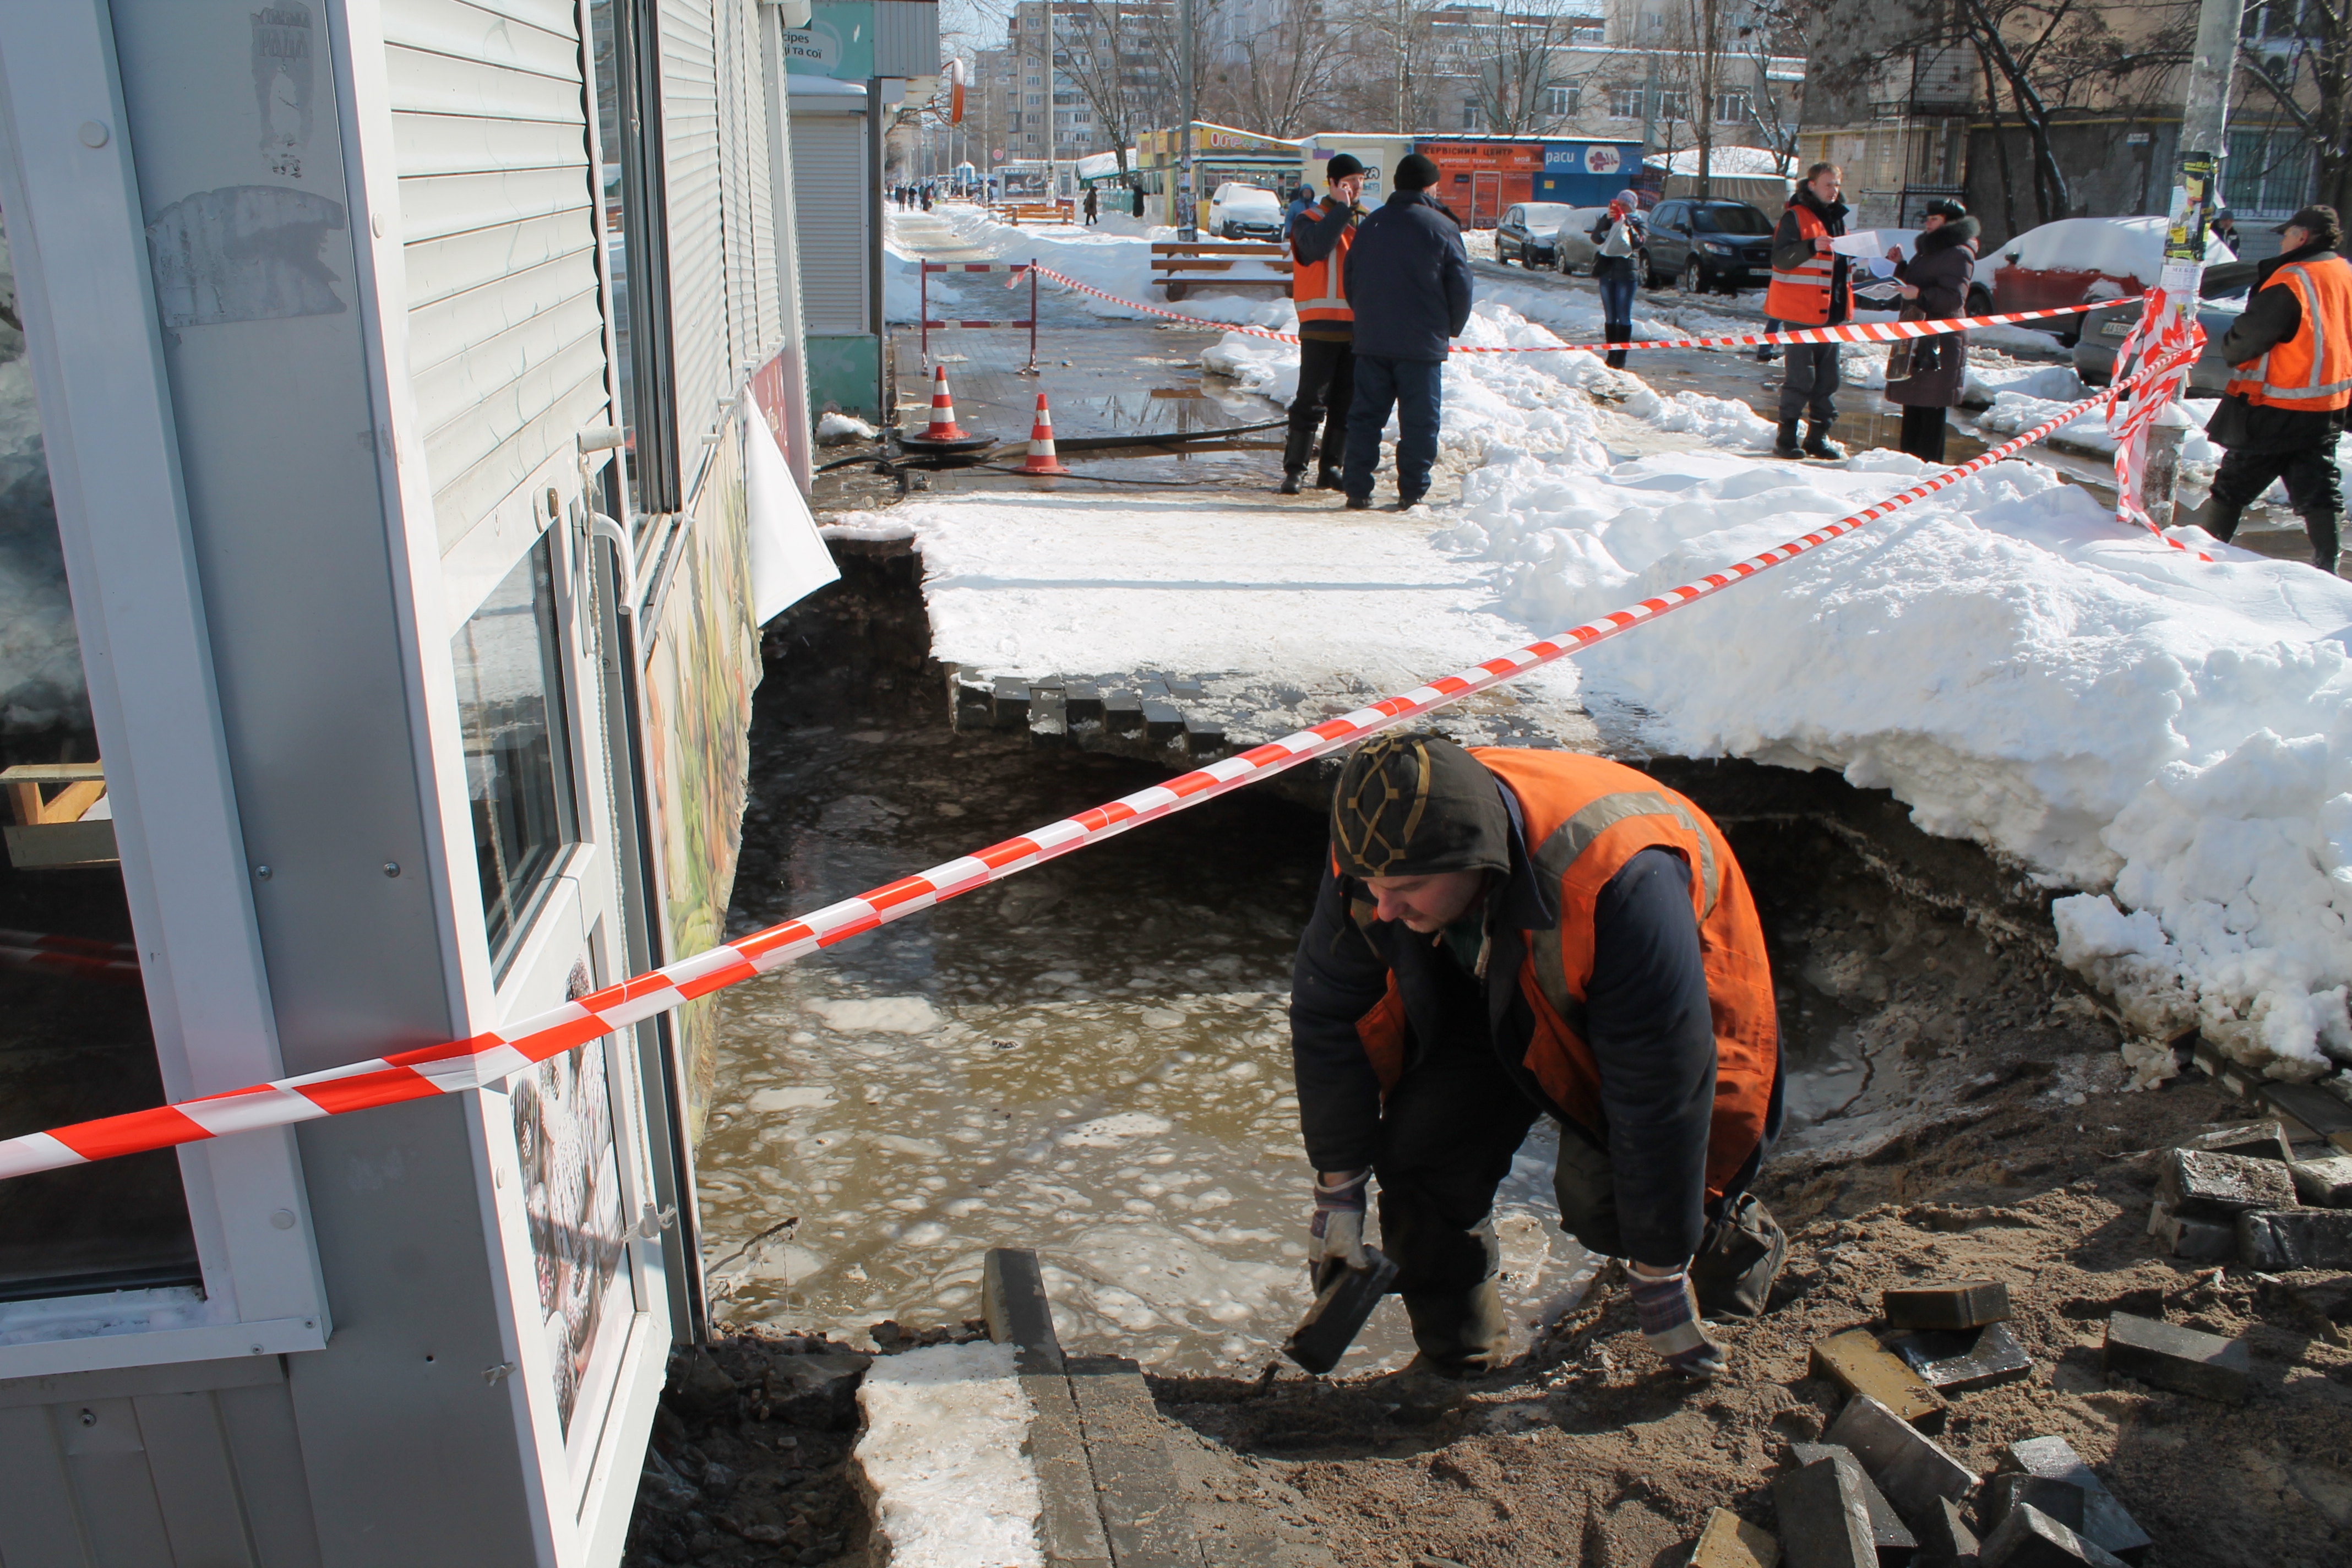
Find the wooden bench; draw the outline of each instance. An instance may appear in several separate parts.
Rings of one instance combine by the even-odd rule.
[[[1182,300],[1196,284],[1213,283],[1226,289],[1273,288],[1287,295],[1294,264],[1286,245],[1250,241],[1210,241],[1206,242],[1155,242],[1150,246],[1153,279],[1170,301]],[[1278,276],[1228,277],[1237,262],[1254,262]]]
[[[1005,204],[997,209],[1000,216],[1013,226],[1020,226],[1024,223],[1067,223],[1075,221],[1075,204],[1064,202],[1031,203]]]

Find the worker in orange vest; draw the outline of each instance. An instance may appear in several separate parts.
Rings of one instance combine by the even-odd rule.
[[[1297,388],[1289,410],[1280,494],[1298,495],[1309,457],[1317,452],[1317,430],[1321,429],[1317,489],[1340,489],[1346,425],[1352,397],[1353,312],[1344,294],[1344,266],[1362,209],[1357,203],[1365,179],[1364,166],[1354,156],[1341,152],[1327,161],[1327,195],[1319,204],[1303,206],[1293,216],[1288,231],[1294,263],[1290,289],[1299,320],[1300,367]]]
[[[2290,503],[2305,522],[2316,566],[2342,576],[2352,576],[2352,561],[2338,553],[2343,500],[2334,452],[2352,404],[2352,266],[2339,253],[2344,240],[2338,214],[2332,206],[2307,206],[2281,226],[2283,254],[2260,264],[2247,308],[2221,340],[2221,354],[2234,369],[2222,400],[2209,422],[2206,434],[2227,451],[2212,484],[2209,531],[2224,542],[2232,539],[2244,508],[2283,478]]]
[[[1832,240],[1843,236],[1848,207],[1841,201],[1842,169],[1834,163],[1816,163],[1790,199],[1776,228],[1770,252],[1772,270],[1765,301],[1765,315],[1782,324],[1796,326],[1838,325],[1851,321],[1853,308],[1849,258],[1832,252]],[[1846,454],[1826,437],[1837,416],[1833,399],[1842,376],[1839,343],[1787,343],[1774,456],[1790,460],[1805,456],[1826,459],[1842,458]],[[1808,420],[1807,437],[1801,448],[1795,436],[1799,417]]]
[[[1591,1252],[1627,1260],[1630,1289],[1648,1343],[1673,1370],[1695,1381],[1713,1377],[1724,1362],[1701,1317],[1760,1315],[1787,1249],[1784,1236],[1749,1188],[1782,1121],[1780,1051],[1768,958],[1755,905],[1727,840],[1697,807],[1642,773],[1601,758],[1556,751],[1461,747],[1436,736],[1376,737],[1349,759],[1332,799],[1330,858],[1296,962],[1292,1004],[1294,1068],[1305,1143],[1317,1173],[1309,1267],[1327,1283],[1339,1268],[1363,1267],[1367,1185],[1378,1182],[1381,1231],[1420,1352],[1412,1370],[1442,1404],[1444,1383],[1496,1369],[1509,1353],[1491,1205],[1524,1137],[1543,1114],[1560,1126],[1554,1188],[1561,1226]]]

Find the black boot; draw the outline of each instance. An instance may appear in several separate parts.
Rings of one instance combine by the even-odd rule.
[[[1301,493],[1301,484],[1302,471],[1295,468],[1286,468],[1283,479],[1278,488],[1278,493],[1286,496],[1294,496]]]
[[[2210,517],[2201,524],[2216,540],[2225,543],[2231,542],[2242,520],[2243,506],[2225,503],[2217,497],[2209,497]]]
[[[1785,459],[1797,459],[1802,455],[1797,439],[1795,420],[1784,420],[1778,424],[1773,456]]]
[[[1832,460],[1843,459],[1847,455],[1843,449],[1827,439],[1827,433],[1831,426],[1829,423],[1808,421],[1806,439],[1801,448],[1803,455],[1819,459]]]
[[[2316,512],[2305,515],[2304,519],[2316,565],[2324,572],[2335,573],[2338,571],[2340,518],[2334,513]]]
[[[1285,495],[1300,494],[1300,479],[1307,466],[1314,444],[1315,432],[1312,427],[1302,429],[1294,424],[1286,431],[1282,466],[1285,478],[1278,493]]]
[[[1604,339],[1613,344],[1630,341],[1632,330],[1630,322],[1608,321],[1604,328]],[[1612,369],[1623,369],[1627,360],[1627,351],[1622,348],[1612,348],[1605,356],[1605,363]]]
[[[1316,486],[1318,489],[1339,490],[1343,489],[1343,472],[1340,467],[1328,464],[1319,468]]]

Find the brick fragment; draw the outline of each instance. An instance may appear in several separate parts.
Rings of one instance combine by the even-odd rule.
[[[2176,1148],[2165,1159],[2159,1175],[2156,1197],[2179,1217],[2232,1223],[2238,1214],[2257,1209],[2294,1207],[2294,1185],[2284,1162]]]
[[[1788,1568],[1877,1568],[1877,1558],[1861,1485],[1864,1479],[1858,1466],[1843,1467],[1825,1458],[1784,1473],[1772,1482],[1780,1541]]]
[[[2299,1198],[2304,1204],[2323,1208],[2352,1208],[2352,1156],[2336,1155],[2292,1163],[2289,1168]]]
[[[2237,1257],[2250,1267],[2271,1273],[2306,1268],[2352,1268],[2352,1209],[2296,1208],[2280,1211],[2259,1211],[2240,1215],[2236,1226]]]
[[[1711,1510],[1703,1531],[1695,1545],[1689,1561],[1690,1568],[1776,1568],[1783,1554],[1778,1540],[1769,1532],[1719,1507]]]
[[[2045,1436],[2016,1441],[2008,1446],[2009,1461],[2028,1473],[2066,1480],[2081,1488],[2086,1499],[2083,1535],[2127,1563],[2137,1563],[2147,1554],[2153,1542],[2063,1437]]]
[[[1881,1402],[1859,1394],[1850,1400],[1824,1435],[1829,1441],[1851,1448],[1878,1487],[1906,1520],[1923,1518],[1939,1498],[1964,1500],[1978,1485],[1976,1474]]]
[[[1981,1568],[2122,1568],[2117,1558],[2029,1503],[2013,1508],[1983,1542],[1979,1556]]]
[[[1924,1330],[1967,1330],[2010,1319],[2011,1313],[2006,1284],[1989,1280],[1958,1280],[1886,1289],[1882,1297],[1882,1317],[1893,1327]]]
[[[1902,1568],[1913,1559],[1919,1543],[1887,1498],[1871,1479],[1858,1457],[1850,1449],[1837,1443],[1791,1443],[1791,1454],[1800,1467],[1826,1461],[1848,1468],[1864,1500],[1874,1547],[1880,1568]]]
[[[2082,1489],[2069,1480],[2019,1472],[1999,1474],[1987,1483],[1984,1519],[1994,1527],[2016,1506],[2029,1503],[2079,1533],[2084,1527],[2087,1497]]]
[[[2103,1364],[2109,1374],[2125,1376],[2153,1386],[2223,1401],[2239,1401],[2244,1397],[2250,1369],[2248,1351],[2243,1342],[2119,1312],[2110,1317],[2103,1352]]]
[[[2171,1256],[2199,1261],[2221,1261],[2237,1257],[2237,1232],[2233,1224],[2218,1220],[2180,1217],[2161,1198],[2153,1204],[2147,1233],[2156,1237]]]
[[[1866,1395],[1889,1408],[1903,1420],[1940,1419],[1948,1403],[1897,1357],[1882,1349],[1868,1330],[1852,1330],[1818,1342],[1811,1347],[1812,1370],[1832,1379],[1850,1394]]]
[[[2194,1152],[2227,1154],[2286,1163],[2293,1158],[2283,1126],[2277,1120],[2272,1120],[2208,1131],[2183,1141],[2178,1147]]]
[[[2007,1324],[1997,1322],[1974,1331],[1922,1332],[1906,1336],[1888,1345],[1928,1384],[1946,1395],[1985,1388],[2031,1374],[2033,1363]]]

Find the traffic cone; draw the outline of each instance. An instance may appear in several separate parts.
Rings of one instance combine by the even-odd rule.
[[[1038,393],[1035,415],[1026,458],[1020,472],[1031,475],[1064,475],[1071,471],[1058,462],[1052,429],[1050,411],[1045,394]]]
[[[969,438],[969,433],[958,426],[944,365],[935,364],[934,384],[930,421],[920,438],[929,441],[956,441]]]

